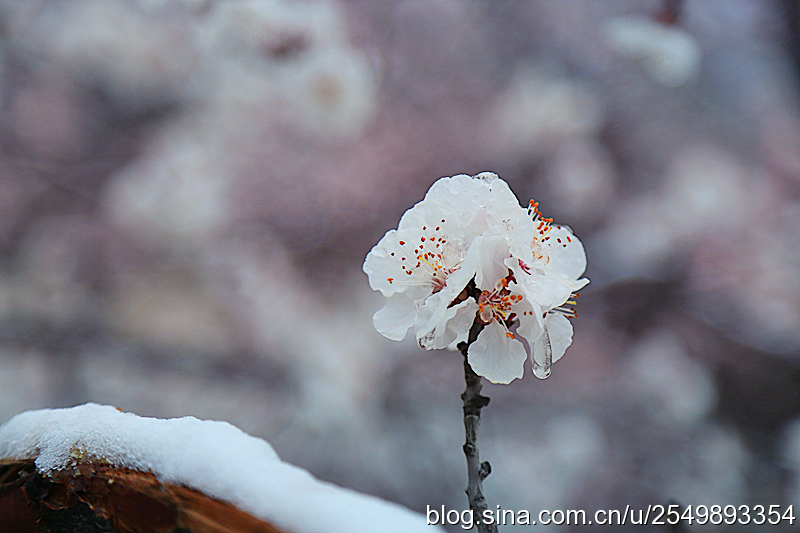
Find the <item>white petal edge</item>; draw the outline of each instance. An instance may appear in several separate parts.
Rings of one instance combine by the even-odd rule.
[[[493,383],[507,384],[515,379],[520,378],[524,375],[524,363],[527,358],[526,350],[521,342],[506,336],[506,330],[494,320],[483,329],[474,343],[468,349],[468,361],[473,370]]]
[[[547,274],[559,277],[564,277],[572,279],[576,279],[585,272],[587,264],[586,254],[583,246],[581,242],[572,232],[567,226],[553,226],[549,234],[550,242],[561,243],[554,245],[549,255],[549,260],[547,264],[544,268]]]
[[[404,339],[409,328],[414,325],[416,310],[415,300],[411,298],[406,294],[401,293],[397,293],[388,298],[384,307],[375,313],[373,317],[373,323],[376,330],[382,335],[392,340],[399,341]]]
[[[478,308],[477,304],[473,299],[469,299],[454,306],[447,309],[444,319],[438,326],[432,343],[428,349],[441,349],[446,348],[458,339],[467,335],[475,319]]]
[[[478,288],[482,290],[490,290],[494,288],[497,282],[508,274],[508,269],[504,262],[510,255],[508,242],[504,235],[485,235],[482,239],[480,250],[480,256],[475,275],[475,283]]]

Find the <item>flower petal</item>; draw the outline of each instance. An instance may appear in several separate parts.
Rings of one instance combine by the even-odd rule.
[[[524,298],[516,307],[518,319],[520,323],[515,333],[524,338],[532,348],[542,335],[544,330],[541,310],[536,303]]]
[[[437,328],[444,330],[448,308],[448,304],[452,301],[449,291],[443,291],[431,295],[423,302],[416,311],[413,324],[416,335],[421,347],[425,349],[432,349]]]
[[[499,280],[508,274],[508,267],[504,264],[504,260],[510,256],[509,247],[507,239],[504,235],[484,235],[480,244],[480,260],[475,275],[475,283],[478,288],[482,290],[489,290],[493,289]]]
[[[375,313],[373,317],[373,324],[377,331],[382,335],[392,340],[400,341],[405,338],[408,328],[414,325],[416,310],[415,300],[403,293],[397,293],[388,298],[384,307]]]
[[[519,283],[521,291],[527,299],[536,303],[544,311],[548,311],[565,303],[573,293],[585,286],[590,281],[585,278],[576,280],[556,275],[549,275],[536,272],[527,273],[515,258],[510,258],[505,261],[506,266],[511,269]]]
[[[437,349],[445,348],[463,337],[463,341],[467,341],[466,337],[475,320],[478,309],[478,304],[470,298],[465,301],[451,308],[456,310],[456,314],[452,318],[447,320],[447,332],[437,344]]]
[[[369,278],[370,287],[374,290],[378,290],[387,297],[393,294],[413,290],[417,299],[424,298],[430,294],[441,280],[458,267],[464,258],[469,240],[464,230],[453,213],[433,204],[427,204],[420,202],[405,213],[401,219],[398,230],[389,230],[368,254],[362,268]],[[462,283],[467,284],[474,272]],[[420,291],[418,287],[425,287],[428,292]],[[445,222],[446,218],[453,222]]]
[[[472,242],[467,250],[463,261],[458,269],[447,277],[446,288],[449,292],[451,297],[451,301],[456,298],[472,279],[475,275],[483,254],[482,249],[482,237],[478,236]],[[448,253],[447,251],[442,253]]]
[[[387,297],[400,292],[411,292],[417,299],[426,297],[432,290],[432,285],[418,284],[409,283],[409,276],[405,273],[404,262],[399,258],[409,255],[409,251],[404,249],[399,243],[404,242],[403,238],[410,240],[407,230],[405,233],[394,230],[390,230],[384,236],[369,252],[362,267],[363,271],[368,275],[370,286],[373,290],[377,290]],[[410,255],[407,264],[414,264]]]
[[[552,275],[569,278],[574,280],[583,274],[586,269],[587,263],[585,251],[583,246],[579,239],[573,235],[572,231],[567,226],[553,226],[549,234],[550,242],[556,243],[549,256],[549,260],[544,267],[547,274]]]
[[[397,261],[391,254],[394,248],[393,244],[396,240],[397,230],[391,230],[370,250],[361,269],[368,275],[370,286],[373,290],[379,290],[383,295],[387,297],[402,290],[401,285],[395,285],[388,280],[397,269],[396,265]]]
[[[440,321],[429,331],[419,329],[415,326],[417,334],[418,342],[423,349],[440,349],[445,348],[452,343],[460,336],[468,332],[474,321],[478,307],[474,300],[469,299],[454,306],[447,308]]]
[[[451,177],[442,177],[434,183],[426,194],[424,201],[440,205],[453,212],[463,214],[462,222],[469,216],[475,213],[477,208],[484,203],[490,185],[481,180],[477,180],[465,174],[461,174]]]
[[[490,382],[507,384],[517,378],[521,378],[524,374],[523,366],[527,356],[524,346],[520,341],[507,337],[505,329],[494,320],[483,329],[474,343],[470,345],[468,352],[468,362],[476,374],[486,377]]]
[[[505,181],[499,178],[496,174],[489,172],[484,172],[474,176],[470,176],[463,174],[439,179],[431,187],[425,197],[425,202],[431,202],[441,206],[457,214],[462,227],[467,227],[468,223],[474,224],[477,218],[480,223],[472,228],[478,235],[491,224],[486,218],[496,221],[501,221],[515,217],[521,209],[518,200]]]
[[[521,208],[518,213],[511,219],[507,222],[508,228],[510,252],[515,259],[529,265],[533,264],[534,258],[532,252],[531,245],[537,232],[536,227],[528,212]]]

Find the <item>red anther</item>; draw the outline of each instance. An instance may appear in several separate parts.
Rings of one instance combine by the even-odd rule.
[[[405,242],[401,240],[400,242],[399,240],[399,244],[401,245],[405,245]]]
[[[508,338],[515,339],[515,338],[514,334],[510,332],[506,332],[506,335]]]
[[[387,280],[391,285],[393,282],[393,278],[387,278]]]
[[[568,236],[566,236],[567,241],[571,243],[571,238]]]
[[[436,228],[436,231],[439,231],[440,229],[440,228],[438,225]]]
[[[390,253],[391,256],[395,256],[395,253],[393,252]]]
[[[424,242],[425,241],[425,237],[421,237],[421,242]]]

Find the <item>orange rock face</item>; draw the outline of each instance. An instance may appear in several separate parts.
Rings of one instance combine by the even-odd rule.
[[[284,533],[277,528],[225,502],[208,497],[198,491],[180,486],[161,483],[153,474],[101,464],[81,464],[74,468],[48,477],[36,472],[33,461],[16,461],[2,460],[0,464],[0,533],[60,533],[70,531],[96,533]]]

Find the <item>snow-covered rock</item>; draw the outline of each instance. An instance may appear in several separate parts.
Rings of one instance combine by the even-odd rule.
[[[425,518],[398,505],[320,481],[304,470],[281,461],[268,442],[252,436],[225,422],[199,420],[193,417],[170,419],[147,418],[120,411],[113,407],[90,403],[72,408],[29,411],[17,415],[0,427],[0,459],[35,460],[36,469],[45,476],[58,475],[83,463],[100,463],[152,473],[163,483],[185,486],[231,504],[287,531],[301,533],[432,532]]]

